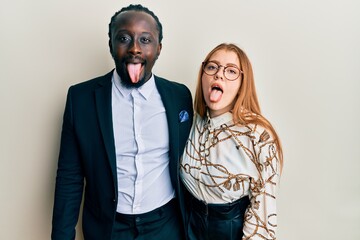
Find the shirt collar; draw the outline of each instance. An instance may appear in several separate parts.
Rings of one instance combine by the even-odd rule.
[[[231,122],[233,119],[232,113],[230,112],[226,112],[218,116],[211,118],[208,111],[210,110],[207,110],[206,122],[208,122],[212,128],[216,128],[220,126],[225,123]]]
[[[127,88],[122,84],[121,83],[121,79],[116,70],[114,70],[113,75],[113,81],[116,87],[119,91],[124,97],[128,97],[133,91],[137,91],[138,92],[147,100],[150,96],[152,92],[156,87],[154,75],[152,74],[149,80],[139,88]]]

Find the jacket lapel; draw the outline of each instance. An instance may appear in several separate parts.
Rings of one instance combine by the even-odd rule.
[[[106,151],[113,176],[114,182],[115,183],[117,182],[116,171],[116,159],[114,137],[113,131],[112,112],[112,98],[111,100],[112,92],[112,75],[113,71],[110,72],[103,77],[103,80],[99,82],[99,87],[95,91],[95,99],[99,122],[100,127]]]
[[[169,136],[169,149],[170,161],[169,168],[170,166],[171,179],[174,186],[178,185],[177,184],[179,163],[178,158],[179,160],[179,130],[178,109],[178,105],[176,100],[174,94],[172,94],[171,88],[168,87],[167,82],[155,76],[155,82],[165,108],[167,117]]]
[[[95,99],[99,122],[100,127],[105,147],[114,181],[117,185],[116,160],[115,145],[114,140],[112,116],[112,80],[111,82],[113,70],[105,76],[99,82],[99,86],[95,91]],[[167,82],[155,76],[155,83],[163,102],[166,112],[169,135],[169,150],[170,164],[169,164],[172,181],[175,187],[177,185],[179,162],[179,132],[178,105],[175,97],[167,83]]]

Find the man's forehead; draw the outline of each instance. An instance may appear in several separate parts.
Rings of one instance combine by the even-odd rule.
[[[149,14],[145,12],[141,11],[138,11],[130,10],[121,13],[116,16],[115,21],[116,22],[120,21],[123,23],[124,23],[136,20],[146,20],[147,22],[151,22],[155,24],[156,26],[156,22],[154,18]]]
[[[133,10],[129,11],[123,12],[116,16],[114,23],[114,27],[112,28],[112,32],[133,31],[137,31],[145,32],[151,34],[155,34],[155,35],[159,33],[159,30],[156,22],[154,18],[150,15],[144,12],[140,11],[131,11]]]

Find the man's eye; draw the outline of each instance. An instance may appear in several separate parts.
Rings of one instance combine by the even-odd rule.
[[[151,42],[152,41],[148,38],[141,38],[141,42],[146,44]]]
[[[129,40],[131,39],[127,36],[119,36],[117,37],[118,41],[119,41],[123,43],[131,41]]]

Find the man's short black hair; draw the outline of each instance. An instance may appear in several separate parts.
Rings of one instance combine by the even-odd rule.
[[[146,7],[145,7],[140,4],[135,4],[137,5],[130,4],[129,6],[125,7],[118,11],[113,15],[109,24],[109,29],[108,34],[110,41],[111,39],[111,31],[113,27],[115,20],[116,16],[121,13],[127,11],[135,11],[144,12],[148,14],[153,17],[156,22],[158,31],[159,31],[159,42],[160,44],[163,38],[162,25],[159,20],[157,16],[150,10]]]

